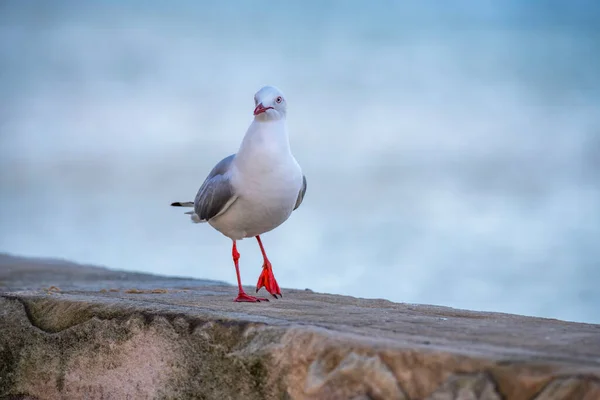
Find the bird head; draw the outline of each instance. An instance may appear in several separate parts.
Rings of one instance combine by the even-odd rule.
[[[282,92],[278,89],[272,86],[265,86],[256,93],[254,97],[255,104],[254,115],[256,119],[264,121],[269,120],[275,120],[285,118],[286,114],[287,104]]]

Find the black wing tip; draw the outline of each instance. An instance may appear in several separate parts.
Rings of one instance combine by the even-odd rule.
[[[183,206],[181,202],[174,202],[170,204],[172,205],[170,206],[175,206],[179,207]]]

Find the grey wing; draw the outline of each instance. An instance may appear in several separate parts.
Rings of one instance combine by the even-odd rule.
[[[298,195],[298,197],[295,205],[294,210],[298,208],[301,204],[305,195],[307,187],[307,183],[306,178],[303,174],[303,184]]]
[[[209,174],[197,193],[194,203],[194,211],[202,221],[207,221],[225,211],[236,199],[233,186],[231,185],[229,172],[231,164],[234,158],[235,154],[225,158],[218,163]]]

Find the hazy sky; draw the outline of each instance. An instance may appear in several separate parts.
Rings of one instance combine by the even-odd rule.
[[[304,202],[289,221],[263,238],[281,286],[393,300],[600,322],[600,72],[600,7],[594,1],[512,1],[319,2],[279,2],[257,7],[255,2],[148,2],[2,1],[0,12],[0,251],[23,255],[59,257],[122,269],[235,281],[229,240],[206,225],[195,225],[169,202],[192,199],[212,165],[235,151],[253,115],[253,94],[266,83],[280,87],[288,97],[292,148],[307,177],[309,188]],[[262,263],[255,240],[244,240],[240,245],[243,283],[255,285]]]

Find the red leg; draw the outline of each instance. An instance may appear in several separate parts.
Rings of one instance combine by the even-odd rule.
[[[264,286],[268,292],[276,298],[277,298],[277,295],[282,296],[280,289],[276,280],[273,273],[271,264],[267,257],[266,253],[263,246],[260,236],[257,235],[256,238],[260,247],[263,257],[264,261],[263,266],[263,270],[258,280],[256,291],[257,292]]]
[[[233,241],[232,256],[236,270],[237,279],[239,292],[237,298],[233,301],[238,302],[251,302],[270,301],[265,298],[259,298],[252,296],[246,294],[243,289],[241,282],[240,274],[239,269],[239,261],[240,255],[237,249],[236,245],[236,241]]]

